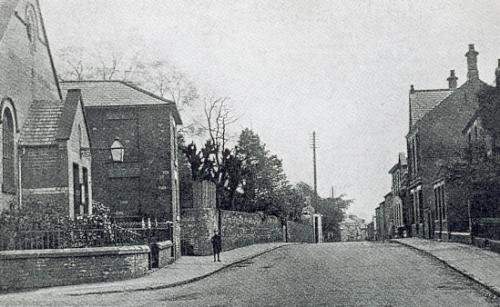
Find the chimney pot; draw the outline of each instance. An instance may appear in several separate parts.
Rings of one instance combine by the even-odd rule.
[[[450,70],[450,75],[447,79],[449,85],[449,89],[456,89],[457,87],[457,83],[458,77],[456,77],[455,72],[455,70]]]
[[[477,79],[479,78],[477,64],[477,55],[479,54],[476,50],[475,52],[474,44],[469,44],[469,48],[468,52],[464,55],[467,57],[467,65],[468,69],[467,76],[468,80]]]

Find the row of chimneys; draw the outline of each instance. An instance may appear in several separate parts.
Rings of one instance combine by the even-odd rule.
[[[479,74],[477,66],[477,55],[479,54],[475,49],[473,44],[469,44],[469,50],[465,55],[467,59],[467,66],[468,70],[467,75],[468,80],[479,79]],[[449,89],[457,89],[457,82],[458,78],[455,74],[455,70],[450,70],[450,75],[447,79]],[[495,78],[496,86],[500,88],[500,59],[498,59],[498,66],[495,71]],[[414,87],[412,84],[410,92],[414,92]]]

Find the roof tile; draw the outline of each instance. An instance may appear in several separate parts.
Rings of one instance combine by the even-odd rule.
[[[63,109],[63,104],[59,101],[35,101],[31,104],[28,116],[21,132],[19,144],[23,146],[48,145],[55,144],[60,119]]]
[[[448,97],[453,91],[452,89],[438,89],[434,90],[416,90],[412,93],[410,93],[410,127],[411,127],[426,114],[439,104],[442,101]]]

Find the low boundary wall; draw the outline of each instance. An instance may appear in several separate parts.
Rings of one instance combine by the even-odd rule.
[[[310,224],[305,224],[291,221],[287,221],[287,242],[315,243],[314,231],[314,227]]]
[[[173,251],[173,243],[170,241],[163,241],[165,242],[160,242],[156,243],[156,245],[158,252],[158,268],[162,268],[174,262]]]
[[[37,250],[7,251],[0,252],[0,290],[9,290],[67,285],[84,283],[108,281],[132,278],[143,276],[148,272],[150,247],[145,246],[138,246],[58,249]]]
[[[221,225],[222,245],[223,251],[225,251],[240,247],[259,243],[280,242],[284,242],[284,228],[280,220],[276,217],[262,214],[221,210]]]

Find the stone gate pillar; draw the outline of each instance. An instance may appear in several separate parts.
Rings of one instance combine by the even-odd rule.
[[[193,204],[192,208],[186,208],[182,209],[181,222],[181,251],[183,255],[208,255],[212,254],[212,248],[210,240],[218,226],[218,212],[216,208],[216,186],[211,182],[205,180],[200,182],[193,182]]]

